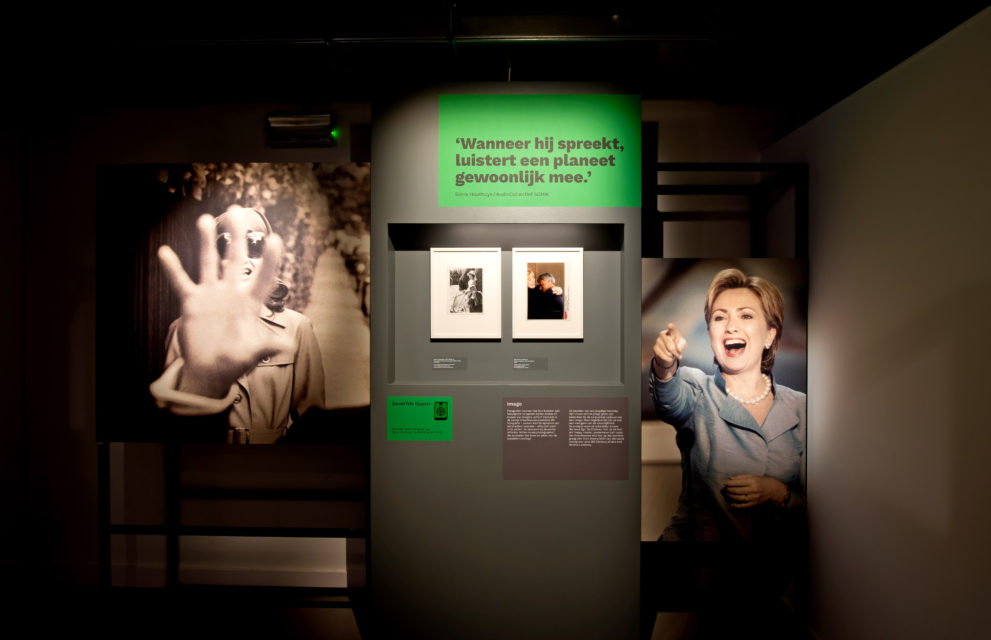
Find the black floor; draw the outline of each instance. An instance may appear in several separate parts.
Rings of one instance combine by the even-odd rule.
[[[23,635],[9,637],[67,637],[95,635],[98,639],[185,639],[290,640],[294,639],[375,640],[375,619],[368,604],[366,589],[312,590],[190,586],[176,589],[75,587],[21,590],[6,598],[3,606],[8,620],[27,621]],[[656,600],[656,591],[643,591],[640,637],[644,640],[708,640],[712,638],[760,637],[764,640],[814,640],[804,621],[785,600],[768,601],[758,608],[749,609],[745,606],[710,606],[686,599],[678,602]]]
[[[257,638],[269,640],[310,639],[368,640],[374,634],[362,631],[368,624],[363,590],[327,590],[323,596],[291,590],[240,588],[212,588],[186,587],[172,590],[119,588],[73,587],[62,590],[51,589],[21,592],[6,602],[18,620],[29,621],[24,631],[32,637],[72,637],[93,635],[100,640],[113,638],[168,639],[204,638],[249,640]]]
[[[775,552],[783,556],[779,549],[757,549],[746,546],[737,547],[712,543],[675,543],[641,542],[641,640],[703,640],[758,636],[764,640],[814,640],[808,622],[807,577],[799,565],[774,562]]]

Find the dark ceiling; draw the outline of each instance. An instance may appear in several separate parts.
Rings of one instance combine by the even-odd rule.
[[[50,56],[48,79],[34,71],[25,79],[40,96],[76,95],[93,108],[246,102],[274,102],[314,106],[342,101],[369,101],[393,92],[445,81],[606,81],[649,99],[701,99],[723,104],[745,104],[774,110],[790,128],[817,114],[985,8],[988,2],[851,3],[793,0],[789,2],[683,1],[651,4],[600,3],[597,10],[580,9],[564,3],[411,3],[395,8],[380,5],[343,9],[328,3],[316,9],[273,3],[254,10],[235,4],[210,13],[196,5],[167,9],[165,4],[140,17],[122,14],[104,25],[48,33],[40,45],[20,49],[20,55],[34,51]]]

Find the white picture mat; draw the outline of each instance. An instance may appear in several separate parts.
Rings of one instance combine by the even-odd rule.
[[[489,248],[430,248],[430,279],[431,339],[501,339],[501,247]],[[450,313],[449,304],[450,270],[467,268],[482,269],[482,311],[477,313]]]
[[[569,247],[567,248],[513,248],[512,265],[512,281],[513,339],[583,339],[583,247]],[[550,320],[528,318],[527,273],[527,263],[564,263],[563,283],[566,318]]]

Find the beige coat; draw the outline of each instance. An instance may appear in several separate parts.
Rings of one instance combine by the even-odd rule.
[[[293,348],[282,351],[258,363],[255,368],[238,378],[228,397],[233,400],[222,409],[229,411],[228,416],[232,441],[259,444],[272,443],[284,434],[292,422],[312,407],[324,408],[324,375],[321,356],[311,322],[306,316],[289,309],[274,313],[265,308],[259,319],[267,331],[284,332],[293,337]],[[177,319],[170,327],[167,340],[166,369],[182,356],[177,333],[181,330],[181,319]],[[174,401],[169,403],[175,412],[185,415],[207,414],[217,410],[217,403],[204,400],[202,413],[188,405],[176,409]]]

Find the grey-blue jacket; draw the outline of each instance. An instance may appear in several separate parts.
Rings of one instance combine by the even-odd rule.
[[[681,366],[671,380],[663,382],[656,379],[651,368],[649,375],[649,388],[659,418],[675,427],[682,460],[682,489],[677,510],[661,539],[699,541],[726,540],[771,542],[798,534],[796,529],[804,526],[806,429],[806,395],[781,385],[773,384],[774,401],[763,425],[759,425],[743,405],[726,393],[725,381],[719,372],[709,376],[697,368]],[[786,483],[791,493],[788,501],[783,507],[767,502],[748,509],[738,509],[729,505],[721,492],[727,479],[742,474],[768,476]]]

